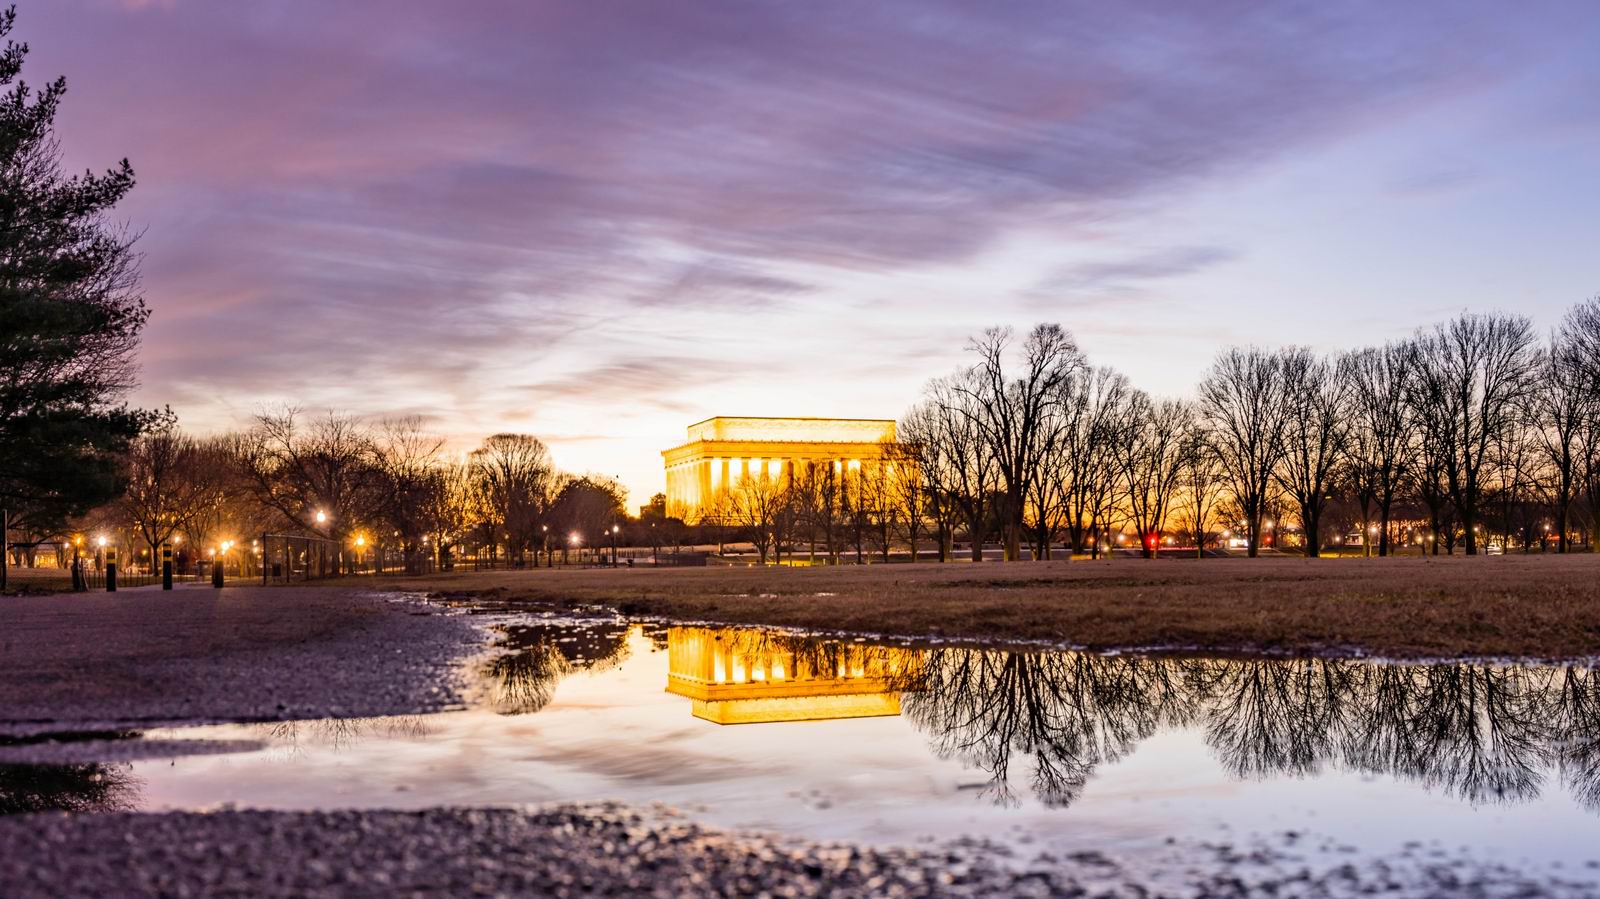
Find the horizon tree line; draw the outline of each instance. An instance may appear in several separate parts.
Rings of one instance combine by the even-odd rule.
[[[196,551],[270,532],[323,538],[343,547],[355,540],[399,554],[410,571],[429,559],[447,558],[465,545],[522,565],[535,553],[566,548],[569,534],[587,534],[591,540],[626,518],[624,488],[609,477],[563,473],[537,436],[506,433],[491,435],[469,453],[451,455],[442,438],[426,433],[416,418],[383,419],[370,424],[355,416],[328,412],[310,416],[296,408],[259,413],[249,428],[201,438],[185,434],[170,419],[133,439],[119,456],[122,495],[53,529],[16,529],[12,543],[23,548],[53,542],[63,547],[70,531],[119,534],[123,546],[141,546],[140,556],[156,558],[164,544],[184,541]]]
[[[1424,524],[1412,536],[1429,552],[1478,554],[1497,534],[1501,548],[1516,538],[1528,547],[1547,528],[1558,552],[1567,552],[1578,529],[1585,545],[1594,545],[1600,504],[1600,300],[1599,296],[1574,306],[1544,341],[1526,316],[1505,313],[1463,314],[1383,345],[1324,355],[1303,347],[1228,347],[1220,351],[1190,398],[1154,398],[1111,369],[1092,366],[1067,331],[1054,324],[1038,324],[1019,343],[1011,329],[991,328],[968,344],[975,361],[930,382],[901,422],[900,439],[927,487],[926,507],[961,509],[960,523],[975,550],[993,536],[1007,559],[1050,558],[1053,542],[1096,557],[1114,546],[1112,536],[1131,532],[1146,556],[1156,556],[1173,531],[1182,529],[1201,552],[1210,536],[1237,533],[1251,557],[1289,528],[1311,557],[1330,544],[1330,508],[1354,509],[1363,544],[1386,556],[1395,550],[1397,512],[1403,507]]]

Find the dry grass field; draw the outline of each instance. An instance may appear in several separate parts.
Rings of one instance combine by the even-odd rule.
[[[759,568],[540,570],[451,574],[383,581],[388,587],[561,605],[603,602],[626,613],[742,624],[789,626],[915,636],[948,636],[995,642],[1040,639],[1098,648],[1173,648],[1223,652],[1362,653],[1399,657],[1498,656],[1565,660],[1600,655],[1600,555],[1553,555],[1367,559],[1189,559],[849,566],[833,568]]]

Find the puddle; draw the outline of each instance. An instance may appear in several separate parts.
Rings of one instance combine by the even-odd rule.
[[[1355,660],[1206,659],[883,645],[740,629],[551,621],[505,627],[502,653],[483,663],[481,693],[468,711],[388,718],[147,729],[133,739],[174,746],[213,745],[208,753],[103,763],[0,767],[0,811],[249,807],[287,809],[514,805],[564,800],[668,803],[708,823],[825,838],[901,845],[978,835],[1033,853],[1096,850],[1159,853],[1173,841],[1218,844],[1272,836],[1330,856],[1415,850],[1467,851],[1483,861],[1592,870],[1600,861],[1600,669],[1482,664],[1397,665]]]

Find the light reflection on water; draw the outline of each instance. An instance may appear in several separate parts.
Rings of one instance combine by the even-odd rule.
[[[1498,858],[1578,862],[1600,856],[1600,670],[1475,664],[1396,665],[1344,660],[1210,659],[884,646],[735,629],[551,623],[508,628],[502,654],[483,665],[482,700],[471,710],[425,716],[173,729],[147,732],[146,739],[264,740],[261,750],[132,763],[138,807],[411,807],[608,799],[667,802],[718,824],[776,829],[815,837],[897,842],[980,834],[1035,848],[1138,846],[1167,838],[1223,839],[1294,830],[1349,847],[1390,850],[1410,840],[1473,849]]]

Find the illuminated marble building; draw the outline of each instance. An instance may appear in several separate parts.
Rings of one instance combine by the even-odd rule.
[[[894,420],[862,419],[715,417],[689,426],[686,443],[663,452],[668,514],[693,522],[703,518],[719,493],[728,490],[742,478],[764,473],[773,479],[789,478],[804,465],[828,464],[840,469],[858,470],[863,464],[875,464],[882,459],[885,444],[895,441]]]
[[[922,670],[924,653],[918,650],[786,637],[748,629],[727,628],[673,627],[668,632],[669,671],[666,691],[692,700],[692,715],[719,724],[778,722],[899,715],[901,692],[913,686]]]

